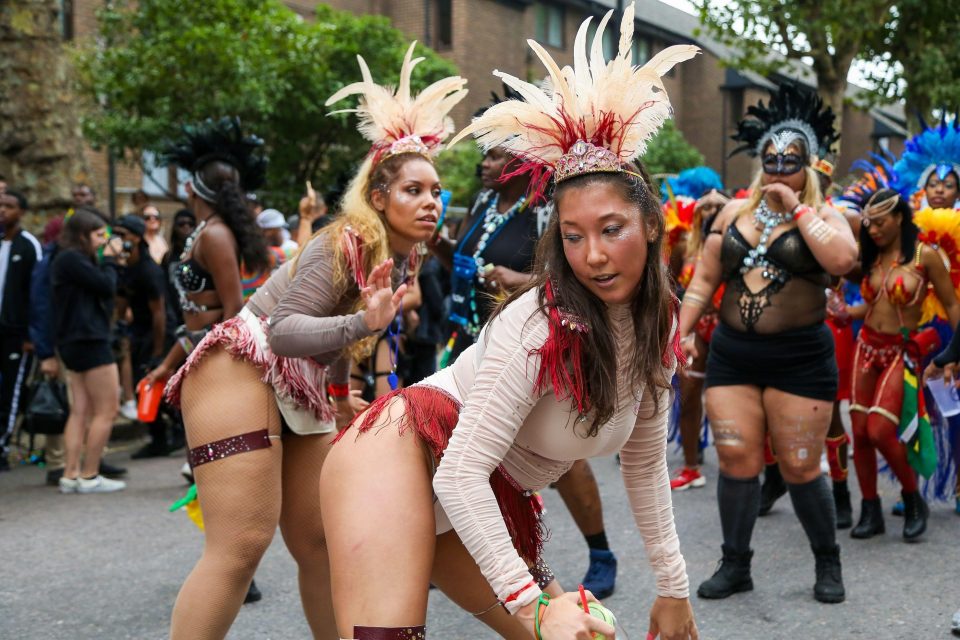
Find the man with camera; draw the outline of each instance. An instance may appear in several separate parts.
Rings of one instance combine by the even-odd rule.
[[[113,234],[122,241],[122,251],[118,261],[122,266],[118,283],[117,317],[123,319],[130,310],[129,337],[134,382],[139,381],[162,360],[173,342],[174,320],[168,316],[165,303],[166,288],[163,269],[150,258],[149,248],[145,239],[147,228],[143,218],[133,214],[122,216],[112,225]],[[151,441],[141,449],[133,454],[134,459],[165,456],[176,448],[169,440],[165,423],[160,417],[149,425]]]

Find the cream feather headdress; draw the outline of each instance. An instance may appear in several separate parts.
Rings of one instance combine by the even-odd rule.
[[[499,146],[519,158],[522,164],[507,176],[531,172],[531,191],[535,196],[543,193],[551,176],[558,182],[582,173],[627,171],[625,164],[642,155],[648,141],[673,113],[661,77],[678,63],[692,58],[701,51],[694,45],[669,46],[641,67],[632,66],[632,51],[635,9],[632,2],[625,11],[621,22],[618,55],[608,63],[603,56],[603,33],[613,12],[608,12],[600,22],[588,56],[587,33],[592,17],[580,25],[574,44],[574,66],[561,69],[546,50],[534,40],[526,41],[548,70],[549,78],[541,88],[499,70],[493,73],[522,96],[524,100],[508,100],[492,106],[456,136],[450,145],[472,133],[484,150]]]
[[[360,121],[358,131],[372,143],[371,152],[374,166],[387,157],[401,153],[418,153],[430,158],[439,151],[440,143],[454,131],[454,124],[447,114],[467,95],[465,78],[453,76],[434,82],[415,97],[411,96],[410,81],[413,68],[425,58],[412,56],[417,41],[413,41],[405,54],[396,91],[391,87],[376,84],[363,57],[357,56],[363,80],[341,88],[324,105],[329,106],[353,94],[359,94],[361,98],[356,108],[333,111],[330,115],[341,113],[357,113]]]

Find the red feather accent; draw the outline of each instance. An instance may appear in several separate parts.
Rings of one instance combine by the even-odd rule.
[[[354,231],[348,227],[344,229],[342,240],[342,244],[345,260],[350,271],[353,273],[355,281],[360,289],[366,288],[366,279],[362,238]]]
[[[591,408],[582,367],[582,333],[589,329],[580,319],[561,310],[556,301],[551,280],[547,279],[544,289],[548,318],[548,336],[543,346],[532,353],[540,355],[540,364],[535,383],[535,393],[544,393],[549,382],[555,396],[560,400],[571,398],[580,415],[586,414]]]
[[[382,426],[380,420],[385,414],[389,417],[389,409],[395,397],[404,402],[404,413],[393,422],[402,434],[412,430],[429,448],[435,459],[442,458],[452,433],[458,422],[461,406],[457,400],[442,390],[426,385],[415,385],[389,393],[374,401],[365,412],[359,415],[348,428],[341,431],[333,441],[334,446],[355,427],[359,433],[369,432],[375,437],[378,429]],[[543,507],[536,495],[523,489],[507,472],[501,464],[491,475],[490,484],[495,495],[505,524],[518,553],[532,564],[539,559],[543,544],[547,537],[541,516]]]
[[[671,306],[671,328],[673,331],[672,345],[673,357],[676,357],[677,367],[685,367],[688,363],[680,345],[679,316],[680,300],[675,296],[673,296]],[[664,351],[662,358],[662,364],[666,367],[670,367],[671,354],[669,348]]]

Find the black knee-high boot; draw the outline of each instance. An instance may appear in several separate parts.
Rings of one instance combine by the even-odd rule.
[[[787,485],[795,511],[809,539],[816,561],[816,582],[814,588],[815,597],[819,602],[834,603],[842,602],[845,598],[840,559],[840,549],[836,542],[836,517],[834,499],[823,477],[818,477],[809,483]]]
[[[732,478],[721,474],[718,481],[718,500],[724,541],[722,547],[723,555],[720,565],[711,578],[702,583],[698,589],[698,596],[709,599],[725,598],[735,593],[752,590],[753,586],[750,570],[752,555],[750,542],[760,506],[760,486],[758,478],[740,479]]]

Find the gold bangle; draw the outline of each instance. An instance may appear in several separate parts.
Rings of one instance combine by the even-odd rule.
[[[696,307],[705,307],[707,304],[707,299],[695,293],[688,292],[684,294],[683,304],[689,304]]]

